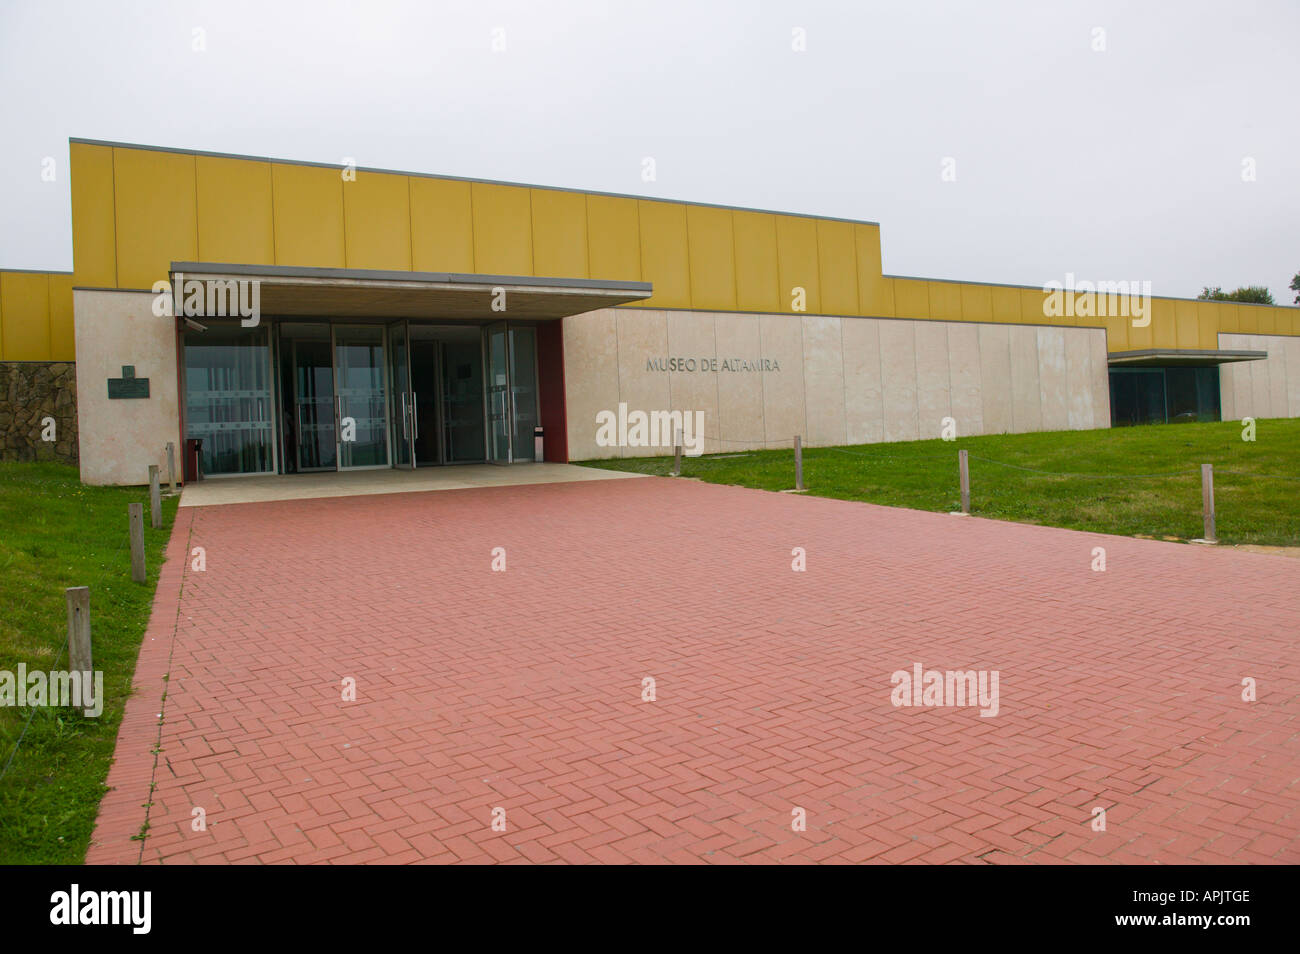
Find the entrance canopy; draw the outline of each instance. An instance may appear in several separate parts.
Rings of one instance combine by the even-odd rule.
[[[1108,363],[1110,367],[1203,367],[1235,362],[1267,359],[1267,351],[1249,350],[1198,349],[1146,349],[1109,354]]]
[[[646,299],[652,294],[652,284],[641,282],[472,274],[185,262],[172,262],[172,282],[191,278],[206,281],[258,281],[261,313],[265,315],[362,318],[515,319],[552,319]]]

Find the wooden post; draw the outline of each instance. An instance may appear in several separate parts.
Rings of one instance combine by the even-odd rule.
[[[158,465],[149,465],[150,503],[151,526],[155,529],[162,527],[159,469]]]
[[[794,453],[796,490],[801,491],[804,489],[801,435],[794,435]]]
[[[675,458],[674,467],[671,475],[675,477],[681,475],[682,443],[682,432],[680,428],[674,428]]]
[[[173,442],[166,443],[167,464],[169,479],[169,491],[173,496],[176,492],[175,445]]]
[[[128,505],[130,536],[132,576],[133,581],[143,584],[146,580],[146,571],[143,526],[143,505],[139,503],[132,503]]]
[[[84,708],[93,708],[93,663],[91,637],[89,587],[82,586],[65,588],[69,654],[69,672],[81,673],[81,701]]]
[[[1213,473],[1212,464],[1206,463],[1202,465],[1202,481],[1203,503],[1204,539],[1209,542],[1217,542],[1213,481]]]
[[[967,449],[960,449],[959,454],[959,464],[961,495],[961,505],[962,513],[969,514],[970,510],[970,489],[968,459],[968,453]]]

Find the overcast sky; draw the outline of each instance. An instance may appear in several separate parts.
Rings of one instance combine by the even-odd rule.
[[[68,137],[78,137],[287,158],[496,179],[880,221],[886,273],[1036,285],[1052,280],[1150,280],[1155,294],[1194,297],[1203,285],[1267,284],[1280,304],[1293,301],[1287,285],[1300,266],[1300,123],[1300,2],[1276,2],[850,2],[416,2],[72,2],[0,0],[0,267],[71,269]],[[55,182],[41,180],[44,157],[55,157]],[[655,159],[656,181],[642,181],[643,158]]]

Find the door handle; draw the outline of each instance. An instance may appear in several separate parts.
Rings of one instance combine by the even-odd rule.
[[[406,393],[404,390],[401,394],[401,407],[403,430],[403,438],[405,439],[408,435],[408,410],[406,397]]]
[[[414,438],[419,439],[419,427],[417,395],[412,390],[411,395],[411,403],[413,415]]]

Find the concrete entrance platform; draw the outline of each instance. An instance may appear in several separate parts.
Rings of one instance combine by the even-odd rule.
[[[557,463],[521,463],[508,466],[485,464],[457,465],[406,470],[393,469],[247,477],[213,478],[189,484],[183,489],[179,507],[192,507],[333,497],[342,497],[397,493],[630,478],[646,476]]]

